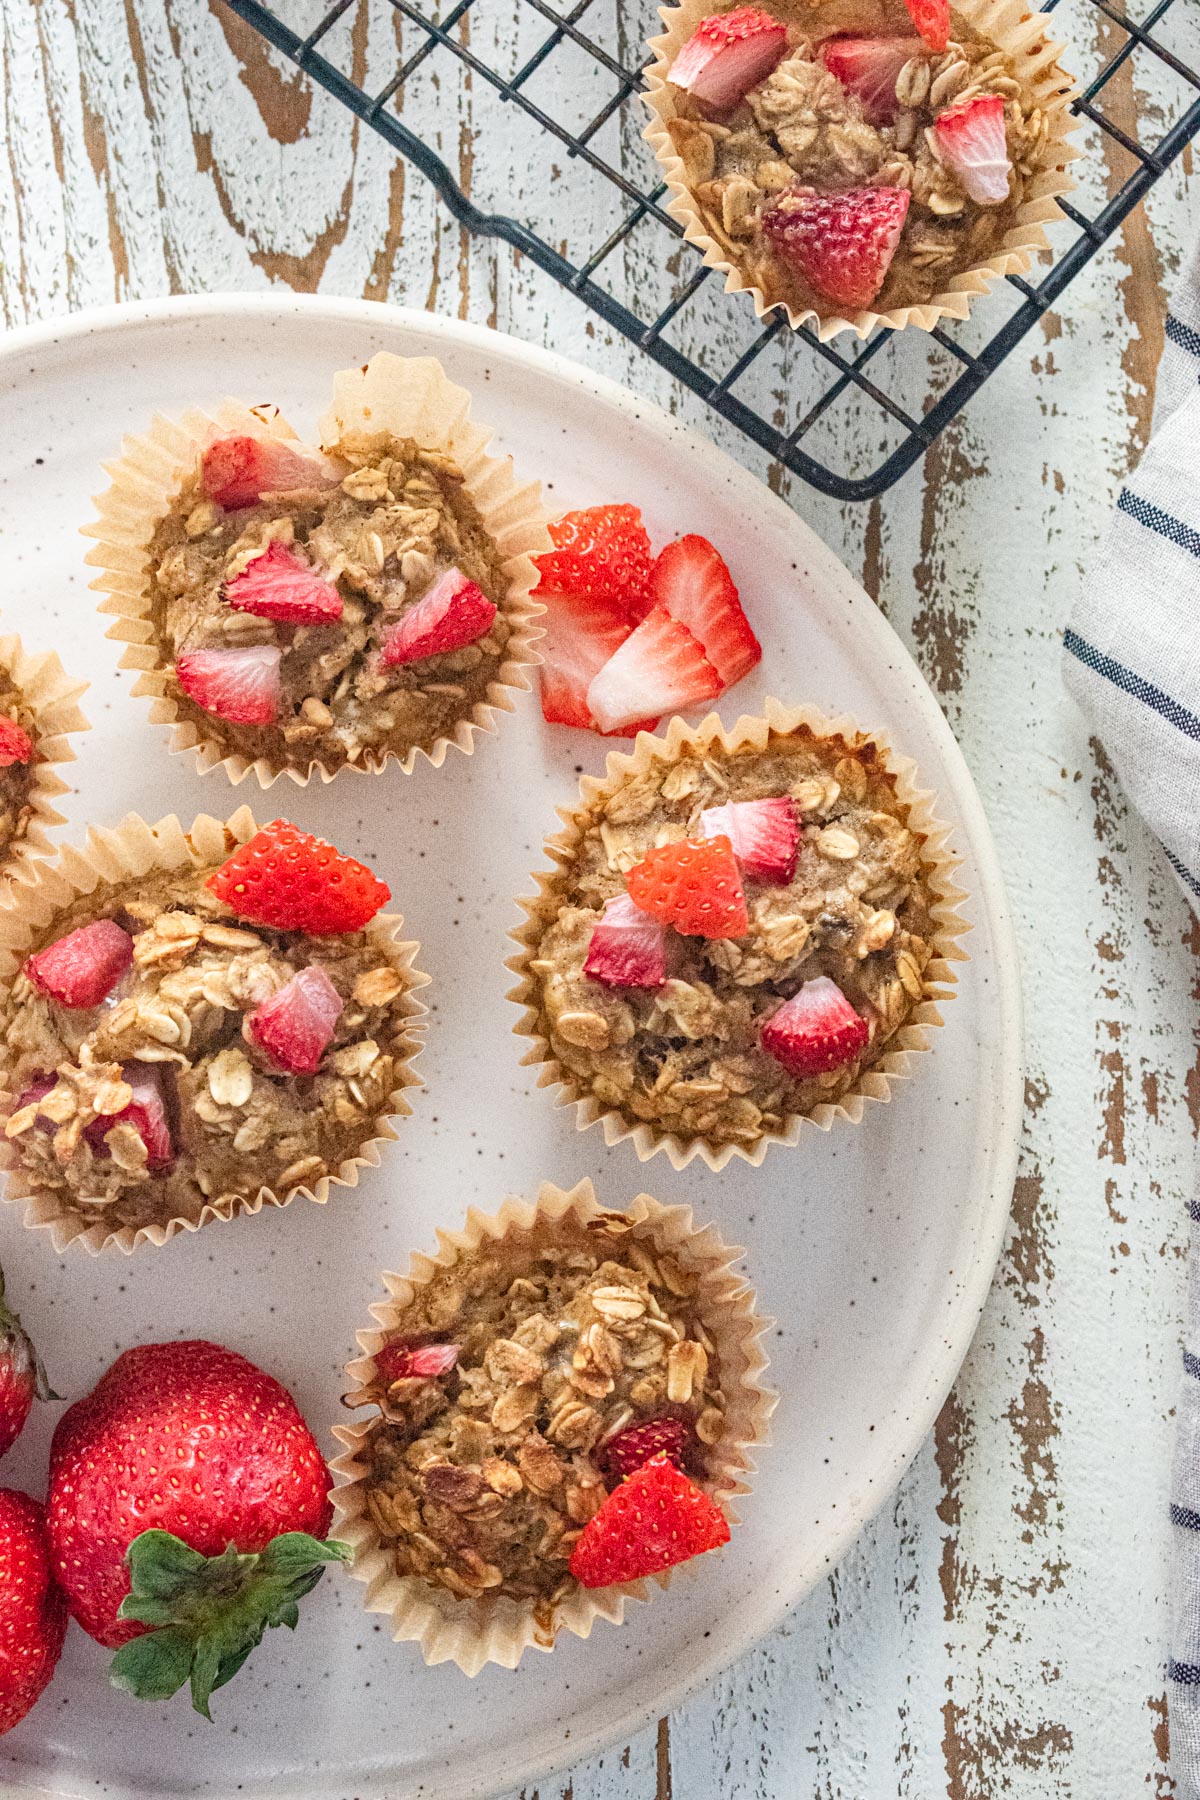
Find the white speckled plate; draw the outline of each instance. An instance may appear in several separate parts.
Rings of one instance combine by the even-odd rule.
[[[333,1572],[306,1603],[299,1633],[272,1632],[205,1725],[185,1703],[141,1707],[107,1687],[104,1653],[73,1626],[56,1680],[35,1712],[0,1744],[0,1792],[12,1794],[409,1796],[470,1797],[527,1783],[640,1727],[743,1652],[825,1573],[888,1494],[932,1422],[971,1339],[1001,1240],[1015,1165],[1020,1074],[1017,960],[989,831],[958,748],[918,670],[867,596],[799,518],[733,462],[637,398],[551,355],[479,329],[365,303],[269,296],[190,299],[97,312],[0,341],[0,623],[93,681],[66,837],[126,812],[280,810],[375,862],[391,884],[433,980],[425,1091],[382,1167],[320,1209],[302,1202],[125,1258],[55,1257],[45,1236],[21,1231],[16,1209],[0,1209],[0,1261],[64,1395],[83,1393],[122,1347],[166,1336],[206,1334],[240,1349],[283,1378],[330,1449],[344,1362],[387,1268],[474,1202],[491,1209],[505,1192],[592,1176],[604,1202],[620,1206],[646,1186],[666,1201],[687,1200],[748,1249],[748,1270],[779,1327],[770,1347],[782,1399],[745,1524],[721,1559],[689,1569],[624,1623],[469,1682],[451,1667],[428,1668],[361,1609],[361,1586]],[[170,758],[93,610],[78,529],[101,482],[100,462],[153,412],[236,396],[280,403],[301,431],[313,428],[332,372],[381,348],[440,357],[517,460],[563,506],[636,498],[657,541],[698,528],[725,550],[766,653],[762,666],[724,705],[732,718],[770,692],[877,724],[917,762],[957,829],[974,932],[946,1028],[892,1104],[753,1168],[677,1172],[582,1133],[518,1065],[504,943],[559,802],[604,758],[600,741],[543,726],[533,695],[471,759],[266,796]],[[3,1469],[4,1482],[40,1490],[56,1407],[44,1407]]]

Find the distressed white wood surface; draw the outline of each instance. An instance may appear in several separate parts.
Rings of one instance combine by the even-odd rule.
[[[1163,290],[1200,220],[1186,157],[1035,334],[913,472],[878,503],[843,508],[782,475],[503,245],[465,241],[422,181],[212,0],[0,0],[0,305],[8,326],[113,299],[280,284],[427,306],[551,345],[689,415],[792,501],[861,576],[916,654],[958,733],[993,822],[1016,916],[1027,990],[1028,1121],[1010,1237],[977,1340],[941,1420],[890,1504],[836,1574],[763,1646],[658,1728],[543,1787],[541,1800],[933,1800],[1099,1800],[1171,1794],[1164,1694],[1167,1472],[1177,1371],[1185,1213],[1200,1106],[1199,941],[1165,868],[1060,688],[1058,635],[1121,478],[1146,440]],[[541,211],[564,236],[609,217],[603,193],[580,202],[577,174],[557,152],[514,156],[511,119],[478,84],[440,85],[425,72],[404,109],[486,204]],[[400,27],[386,0],[362,0],[330,48],[375,88],[395,71]],[[476,49],[510,63],[529,36],[513,5],[480,3],[470,22]],[[1074,68],[1089,74],[1121,35],[1084,5],[1063,6]],[[565,118],[590,116],[585,68],[565,57],[543,84]],[[1168,111],[1177,90],[1130,73],[1117,98],[1152,121]],[[629,59],[649,13],[595,0]],[[1126,172],[1094,143],[1085,186],[1093,204]],[[741,341],[745,317],[705,295],[713,342]],[[1169,40],[1200,54],[1195,0],[1182,0]],[[651,248],[634,239],[624,256],[626,279],[657,280]],[[315,0],[290,0],[279,9],[302,31],[318,14]],[[851,406],[841,429],[869,445],[874,420]],[[803,356],[776,378],[804,382]],[[638,152],[609,131],[605,149]]]

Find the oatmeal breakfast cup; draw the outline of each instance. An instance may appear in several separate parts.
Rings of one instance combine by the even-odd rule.
[[[389,1299],[371,1309],[378,1326],[358,1335],[365,1355],[347,1369],[356,1386],[344,1402],[370,1416],[334,1430],[347,1453],[334,1462],[335,1533],[354,1548],[353,1574],[367,1585],[367,1610],[389,1615],[394,1639],[418,1642],[427,1663],[453,1661],[470,1676],[490,1662],[514,1669],[527,1649],[551,1650],[560,1629],[587,1638],[598,1617],[620,1623],[626,1599],[647,1599],[646,1578],[666,1585],[671,1567],[725,1544],[738,1520],[730,1501],[746,1493],[777,1397],[762,1386],[764,1334],[772,1322],[755,1315],[753,1293],[732,1266],[742,1253],[725,1245],[711,1226],[697,1230],[690,1209],[639,1196],[625,1213],[604,1211],[587,1180],[569,1193],[545,1184],[533,1204],[510,1198],[494,1216],[471,1210],[461,1231],[440,1231],[438,1254],[413,1256],[407,1276],[385,1275]]]
[[[685,0],[660,12],[666,31],[653,42],[646,97],[653,117],[645,133],[663,168],[670,193],[669,209],[710,265],[726,272],[726,291],[748,291],[759,317],[779,306],[794,329],[809,322],[823,341],[849,328],[864,336],[877,326],[931,329],[941,317],[966,318],[972,299],[1006,273],[1024,273],[1047,243],[1043,225],[1060,215],[1056,199],[1074,186],[1065,167],[1080,152],[1068,142],[1072,81],[1056,61],[1062,47],[1048,39],[1048,18],[1012,0],[822,0],[770,0],[766,11],[750,5],[714,9],[710,0]]]
[[[64,822],[52,801],[69,790],[57,767],[76,759],[69,737],[89,729],[89,723],[77,703],[89,684],[69,679],[55,653],[28,654],[16,635],[0,636],[0,881],[7,885],[31,860],[51,853],[48,830]]]
[[[953,992],[952,960],[964,959],[956,862],[913,764],[850,723],[768,701],[763,718],[742,718],[727,732],[715,714],[694,729],[675,719],[664,739],[642,733],[632,754],[610,754],[604,779],[583,778],[578,806],[560,813],[567,827],[545,846],[556,867],[539,875],[540,893],[521,902],[527,921],[512,934],[522,948],[507,964],[521,979],[509,996],[525,1009],[514,1031],[532,1042],[522,1062],[541,1066],[540,1085],[560,1085],[560,1104],[575,1104],[579,1130],[600,1122],[609,1145],[629,1138],[642,1161],[662,1149],[677,1169],[698,1157],[718,1171],[735,1155],[757,1165],[773,1143],[795,1144],[806,1119],[826,1130],[838,1116],[859,1122],[867,1100],[882,1101],[941,1018],[937,1003]]]
[[[174,816],[151,826],[134,815],[41,865],[0,906],[0,1158],[7,1200],[25,1202],[25,1225],[50,1231],[56,1251],[79,1241],[92,1253],[162,1244],[177,1233],[306,1196],[324,1203],[333,1184],[356,1186],[360,1167],[377,1164],[396,1117],[406,1115],[423,1008],[414,992],[428,980],[412,967],[417,945],[398,941],[400,918],[380,912],[390,893],[369,869],[280,819],[259,830],[246,807],[226,823],[201,815],[186,834]]]
[[[491,434],[470,419],[471,397],[432,361],[380,353],[364,366],[335,375],[332,406],[320,422],[321,449],[303,445],[277,411],[227,402],[211,416],[197,410],[176,421],[156,419],[147,435],[126,441],[87,534],[100,540],[87,559],[103,572],[92,585],[107,595],[100,611],[117,616],[108,634],[127,643],[121,665],[142,672],[133,692],[151,698],[151,721],[174,725],[173,750],[196,750],[201,773],[221,764],[236,784],[252,769],[264,787],[285,773],[300,783],[350,767],[375,773],[394,758],[410,773],[420,755],[440,767],[451,744],[470,754],[476,732],[490,732],[529,682],[541,605],[529,597],[538,575],[532,557],[551,547],[538,485],[517,485],[510,460],[485,454]]]

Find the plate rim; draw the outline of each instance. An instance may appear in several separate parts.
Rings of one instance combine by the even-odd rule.
[[[614,1718],[580,1736],[560,1737],[558,1748],[506,1769],[499,1785],[478,1781],[478,1756],[457,1780],[448,1764],[445,1780],[419,1791],[438,1800],[480,1800],[540,1782],[571,1765],[587,1761],[683,1703],[752,1650],[839,1563],[868,1524],[882,1511],[925,1441],[966,1358],[987,1299],[1007,1227],[1019,1155],[1024,1071],[1019,951],[992,833],[973,776],[936,697],[907,646],[851,571],[799,513],[718,445],[650,400],[563,354],[488,327],[382,301],[319,294],[218,292],[98,305],[10,329],[0,336],[0,380],[20,381],[14,363],[63,341],[93,337],[109,341],[137,328],[167,328],[173,321],[272,318],[303,312],[363,327],[412,332],[464,345],[499,362],[522,364],[564,387],[583,391],[678,453],[682,447],[755,507],[785,515],[818,585],[826,574],[853,587],[864,603],[860,624],[869,639],[916,677],[912,695],[952,777],[958,824],[971,845],[979,877],[969,899],[986,915],[995,946],[995,980],[985,1004],[999,1026],[992,1117],[997,1128],[986,1158],[986,1200],[976,1221],[971,1266],[960,1287],[953,1315],[932,1348],[924,1402],[909,1415],[870,1485],[870,1498],[850,1507],[833,1536],[824,1565],[793,1587],[777,1586],[756,1625],[692,1661],[648,1701],[625,1706]],[[13,1784],[0,1777],[0,1795],[13,1800],[48,1792],[45,1788]],[[315,1790],[273,1783],[252,1791],[310,1799]],[[396,1786],[381,1769],[378,1796],[398,1800],[417,1791]]]

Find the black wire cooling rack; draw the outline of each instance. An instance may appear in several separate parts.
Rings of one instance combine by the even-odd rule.
[[[931,357],[926,334],[877,332],[864,345],[849,337],[823,345],[811,331],[791,332],[778,315],[761,322],[743,295],[727,295],[662,205],[665,191],[641,134],[646,114],[639,96],[647,37],[659,30],[652,0],[615,0],[515,0],[452,0],[431,15],[415,0],[223,0],[226,5],[421,170],[468,232],[507,241],[790,471],[837,499],[862,500],[880,494],[917,460],[1098,251],[1200,128],[1200,0],[1155,0],[1138,20],[1109,0],[1043,0],[1071,47],[1062,60],[1077,76],[1089,61],[1100,64],[1075,101],[1084,147],[1105,152],[1074,167],[1087,171],[1051,232],[1056,253],[1038,281],[1012,276],[976,303],[969,323],[942,321]],[[473,146],[490,133],[493,193],[481,192]]]

